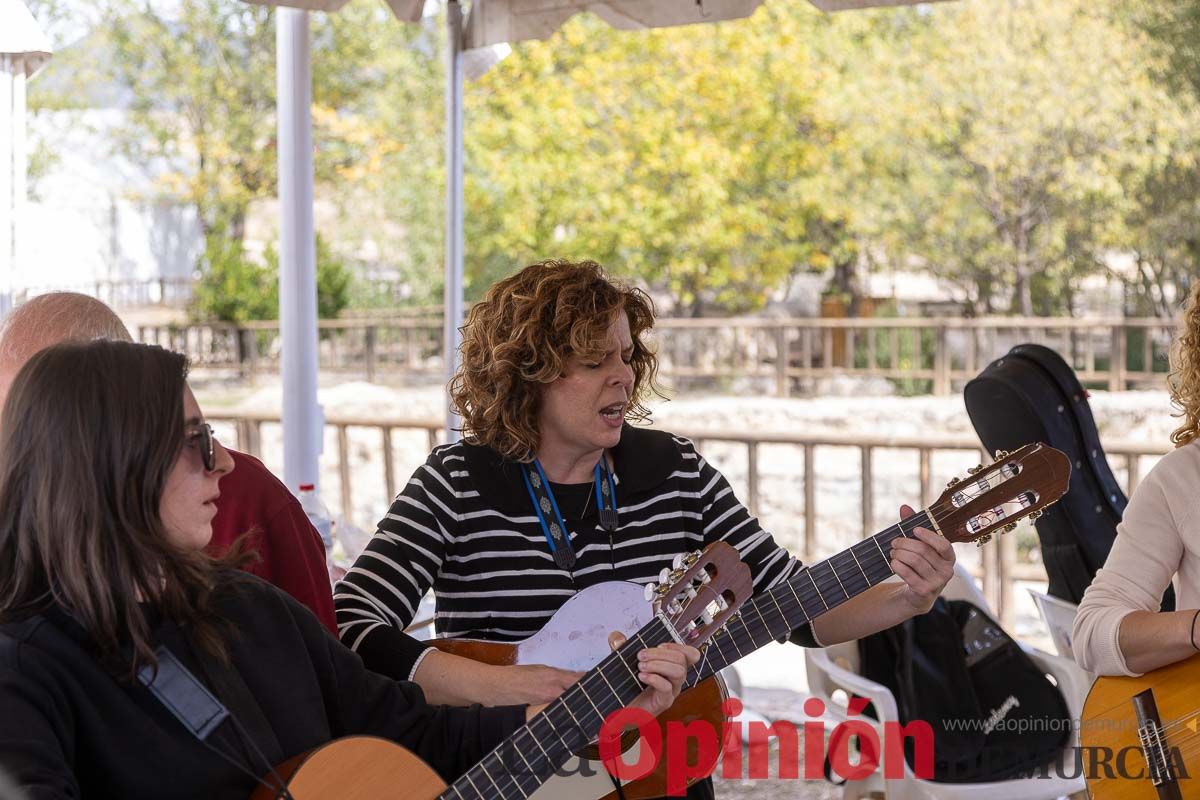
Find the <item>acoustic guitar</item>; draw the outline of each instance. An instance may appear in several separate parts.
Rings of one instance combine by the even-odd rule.
[[[450,798],[457,800],[525,800],[573,755],[598,735],[605,719],[637,697],[645,687],[637,678],[637,655],[641,650],[675,641],[701,647],[728,621],[753,590],[750,572],[731,545],[719,542],[686,557],[671,582],[657,593],[651,618],[568,689],[449,787],[420,759],[401,746],[374,737],[358,736],[340,739],[289,760],[263,779],[250,800],[364,800],[391,797],[419,800]]]
[[[934,530],[953,542],[989,541],[994,533],[1010,531],[1021,517],[1037,516],[1067,491],[1071,466],[1063,452],[1042,444],[1029,444],[1011,453],[998,452],[994,464],[973,468],[966,480],[954,480],[930,507],[822,562],[818,562],[746,602],[739,613],[713,638],[674,705],[659,718],[664,742],[668,723],[704,720],[720,732],[726,721],[721,705],[728,695],[718,671],[771,641],[783,641],[794,629],[890,577],[889,544],[899,536],[912,536],[916,526]],[[587,670],[608,654],[607,636],[613,629],[628,633],[645,624],[652,613],[650,601],[660,587],[608,581],[585,589],[567,601],[537,635],[517,643],[500,643],[466,639],[436,639],[431,642],[441,650],[497,665],[544,664],[570,670]],[[595,747],[581,751],[563,772],[537,791],[537,800],[617,799],[611,778],[598,759]],[[642,800],[666,795],[666,761],[651,774],[622,786],[626,800]],[[689,764],[697,764],[698,746],[689,740]],[[718,752],[705,767],[709,775],[718,763]]]
[[[1178,800],[1200,796],[1200,655],[1136,677],[1101,677],[1094,683],[1085,702],[1080,724],[1080,740],[1083,770],[1092,800]]]

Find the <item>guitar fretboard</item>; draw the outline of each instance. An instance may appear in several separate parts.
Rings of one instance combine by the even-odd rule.
[[[607,716],[631,702],[645,688],[637,678],[638,651],[673,641],[670,625],[663,617],[657,616],[536,716],[450,786],[440,797],[450,800],[526,799],[574,754],[595,738]]]
[[[710,640],[699,663],[691,669],[685,687],[691,686],[772,641],[782,641],[796,628],[887,579],[893,574],[889,555],[891,542],[900,537],[910,537],[917,526],[933,529],[927,511],[921,511],[893,526],[825,560],[804,568],[768,591],[757,594],[742,605],[739,614],[733,618]]]

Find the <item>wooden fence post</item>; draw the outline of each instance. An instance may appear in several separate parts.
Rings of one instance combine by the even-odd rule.
[[[397,496],[394,463],[394,455],[392,445],[392,428],[388,426],[381,427],[382,435],[383,458],[386,493],[389,503]]]
[[[804,461],[803,484],[805,501],[804,512],[805,520],[803,550],[804,563],[812,563],[815,556],[816,534],[816,482],[814,450],[814,446],[810,444],[804,444]]]
[[[747,496],[749,513],[755,517],[759,517],[759,485],[758,462],[758,442],[749,442],[747,446],[748,470],[748,487]]]
[[[997,581],[998,595],[997,610],[1001,626],[1007,630],[1014,631],[1015,612],[1013,598],[1013,586],[1017,547],[1016,538],[1010,533],[998,534],[997,551],[998,572]]]
[[[779,323],[776,332],[776,393],[777,397],[785,398],[789,396],[790,391],[788,370],[789,362],[787,328],[783,323]]]
[[[874,521],[873,498],[873,447],[864,444],[861,448],[861,504],[863,536],[870,536],[873,532]]]
[[[1126,387],[1126,377],[1127,343],[1126,330],[1123,324],[1115,323],[1112,328],[1109,373],[1109,391],[1123,391]]]
[[[934,376],[933,385],[933,394],[937,396],[948,396],[950,392],[950,358],[947,346],[947,328],[944,322],[939,321],[935,330]]]
[[[242,360],[242,367],[241,372],[244,377],[254,378],[257,374],[258,364],[257,332],[252,329],[237,328],[235,334],[241,350]]]
[[[365,334],[365,354],[366,378],[369,383],[374,383],[376,371],[376,350],[377,330],[375,325],[369,325],[364,328]]]
[[[338,465],[342,511],[343,520],[353,524],[353,510],[350,474],[351,474],[349,459],[350,455],[348,440],[347,426],[341,423],[337,428],[338,451],[339,457]]]

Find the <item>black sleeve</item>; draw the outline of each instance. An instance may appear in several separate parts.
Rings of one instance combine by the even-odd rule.
[[[22,673],[19,664],[20,645],[9,641],[0,646],[0,767],[22,790],[27,800],[63,800],[80,797],[80,790],[75,778],[70,750],[74,737],[68,702],[59,702],[41,682]]]
[[[334,597],[339,635],[345,645],[360,654],[369,668],[400,680],[412,680],[414,667],[427,645],[404,633],[404,628],[412,623],[418,605],[438,574],[449,542],[458,524],[455,512],[458,503],[448,470],[436,450],[422,467],[418,468],[379,524],[376,533],[335,590]]]
[[[375,735],[397,742],[415,753],[449,783],[461,775],[525,723],[526,706],[483,707],[478,704],[464,708],[429,705],[418,685],[407,681],[398,681],[366,669],[360,656],[329,636],[314,617],[288,597],[289,603],[315,663],[321,666],[323,686],[334,736],[361,734]]]

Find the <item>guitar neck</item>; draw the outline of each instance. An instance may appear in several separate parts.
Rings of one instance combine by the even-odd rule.
[[[673,641],[672,628],[662,616],[657,616],[614,652],[449,787],[440,797],[455,800],[512,799],[525,800],[574,754],[594,739],[608,715],[623,707],[640,694],[644,687],[637,678],[638,667],[637,654],[640,650]]]
[[[892,574],[889,555],[891,542],[900,537],[912,537],[916,527],[934,528],[924,510],[825,560],[804,568],[768,591],[757,594],[743,604],[738,615],[731,619],[709,642],[699,663],[690,670],[685,686],[694,685],[770,642],[785,640],[793,630],[889,578]]]

